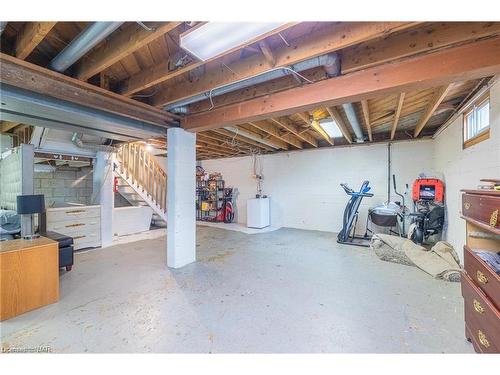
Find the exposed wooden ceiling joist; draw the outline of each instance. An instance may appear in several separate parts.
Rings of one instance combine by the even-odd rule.
[[[363,114],[367,131],[370,143],[373,140],[371,124],[370,119],[370,113],[368,101],[366,99],[361,101],[362,109]]]
[[[308,143],[314,147],[318,147],[318,141],[312,136],[308,133],[301,129],[296,125],[291,122],[288,118],[284,117],[279,119],[273,118],[269,120],[273,122],[282,127],[299,138]]]
[[[57,98],[63,100],[125,116],[156,125],[167,127],[177,117],[151,106],[103,89],[98,87],[30,63],[5,54],[0,53],[0,83],[5,84]]]
[[[268,44],[265,40],[263,40],[258,43],[260,49],[262,53],[266,59],[270,67],[273,68],[276,64],[276,60],[272,51]]]
[[[271,136],[266,132],[262,131],[259,129],[254,129],[251,125],[243,124],[237,127],[226,127],[225,129],[229,130],[244,137],[257,141],[262,144],[266,144],[272,147],[279,149],[288,150],[290,145],[286,142]]]
[[[20,124],[16,122],[6,121],[2,121],[1,124],[1,132],[3,133],[7,132],[12,129],[19,125],[21,125]]]
[[[390,35],[386,38],[362,43],[346,49],[342,51],[342,73],[345,74],[356,70],[365,69],[372,66],[433,50],[481,38],[500,34],[500,22],[450,22],[448,23],[434,23],[417,28],[404,32]]]
[[[309,113],[305,112],[302,112],[297,114],[300,119],[306,124],[316,131],[319,135],[331,145],[335,144],[334,143],[334,142],[319,124],[316,120],[311,120]]]
[[[234,140],[248,144],[259,149],[263,149],[269,151],[275,151],[275,148],[269,146],[255,141],[229,131],[224,129],[213,129],[213,132],[217,133]]]
[[[315,33],[309,34],[291,42],[289,46],[284,46],[272,52],[276,66],[288,66],[298,62],[344,48],[348,46],[379,37],[398,30],[402,30],[416,25],[415,23],[401,22],[360,22],[356,23],[343,23],[330,25]],[[229,83],[263,73],[270,69],[265,56],[258,54],[254,55],[231,64],[230,69],[222,69],[218,67],[209,70],[195,81],[188,85],[181,83],[175,84],[153,96],[152,105],[161,106],[208,91],[216,87],[229,84]],[[121,90],[122,93],[129,94],[130,90]]]
[[[178,69],[174,70],[170,70],[168,60],[147,70],[142,71],[132,76],[124,81],[119,88],[118,92],[124,95],[128,96],[158,84],[164,82],[191,71],[210,62],[220,57],[218,57],[204,61],[196,61]],[[286,30],[296,23],[289,23],[275,30],[271,33],[265,34],[254,40],[255,41],[261,40],[273,34]],[[233,52],[238,49],[232,49],[234,50],[227,51],[226,54]]]
[[[183,127],[191,131],[198,131],[295,113],[321,106],[339,105],[348,102],[358,101],[383,95],[444,85],[454,82],[480,78],[500,73],[500,38],[497,37],[447,49],[432,53],[416,56],[399,61],[370,68],[358,72],[271,94],[265,97],[217,108],[211,111],[188,116],[182,120]]]
[[[405,97],[405,93],[403,92],[399,95],[398,99],[397,106],[391,130],[390,139],[393,140],[395,135],[399,120],[403,106]]]
[[[56,22],[26,22],[22,29],[17,36],[15,44],[15,53],[16,57],[23,60],[30,55],[30,54],[52,29],[55,26]]]
[[[279,127],[271,123],[267,122],[259,121],[254,122],[250,122],[249,124],[258,129],[265,132],[270,135],[291,145],[297,148],[302,149],[303,147],[302,142],[290,134],[282,134]]]
[[[425,110],[414,131],[414,137],[418,137],[422,130],[425,126],[439,105],[443,100],[446,96],[450,89],[453,84],[449,84],[441,87],[436,91],[432,99],[429,103]]]
[[[87,80],[142,47],[148,44],[157,38],[162,36],[175,28],[181,24],[181,22],[171,22],[165,23],[156,22],[147,25],[153,30],[149,31],[137,24],[132,25],[125,30],[113,33],[108,41],[85,57],[77,64],[76,71],[76,77],[81,80]]]

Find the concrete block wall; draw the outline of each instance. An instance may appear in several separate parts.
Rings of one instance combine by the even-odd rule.
[[[446,216],[445,238],[452,244],[463,259],[463,247],[465,243],[465,221],[460,219],[461,205],[461,189],[477,187],[481,178],[500,178],[500,84],[496,83],[490,90],[490,138],[464,150],[462,144],[463,117],[460,116],[434,140],[435,168],[443,173],[443,178],[446,185],[446,201],[447,205]]]
[[[299,151],[260,156],[264,174],[263,191],[271,198],[271,219],[273,225],[304,229],[338,232],[342,226],[343,211],[349,198],[339,184],[344,182],[350,185],[353,189],[358,190],[364,179],[369,180],[375,197],[364,199],[360,208],[360,217],[357,232],[364,233],[367,211],[369,207],[384,203],[387,199],[387,143],[360,146]],[[256,184],[252,176],[252,157],[241,157],[205,161],[201,163],[207,172],[221,171],[227,186],[232,186],[238,189],[236,200],[236,220],[240,223],[246,223],[246,200],[256,195]],[[411,188],[412,181],[423,171],[433,170],[433,146],[431,140],[412,142],[401,142],[392,144],[392,173],[396,174],[399,190],[403,190],[406,183]],[[392,200],[400,200],[393,193]],[[412,199],[409,192],[407,202]]]
[[[348,198],[338,185],[344,181],[357,190],[364,179],[370,180],[374,198],[364,199],[360,209],[359,233],[363,233],[367,209],[385,201],[387,189],[387,144],[375,145],[300,151],[261,156],[264,179],[264,193],[271,197],[271,216],[273,225],[315,230],[338,232],[342,224],[342,214]],[[452,244],[463,259],[463,247],[465,243],[465,222],[460,218],[461,204],[461,189],[477,187],[481,178],[500,178],[500,83],[490,88],[490,138],[466,149],[462,148],[462,116],[458,117],[449,127],[433,140],[393,143],[392,148],[392,171],[397,177],[399,190],[404,190],[405,184],[409,184],[406,204],[411,207],[411,185],[421,171],[443,179],[446,185],[446,224],[443,238]],[[256,194],[256,183],[252,176],[252,157],[242,157],[227,159],[209,160],[200,162],[207,172],[221,172],[227,185],[239,189],[236,198],[236,220],[240,223],[246,223],[246,200]],[[393,193],[391,200],[400,200]]]
[[[77,168],[69,167],[60,167],[54,172],[35,172],[34,177],[34,186],[35,194],[44,194],[46,207],[59,207],[69,203],[79,203],[87,205],[91,203],[91,199],[93,191],[92,186],[93,181],[92,176],[92,167]]]

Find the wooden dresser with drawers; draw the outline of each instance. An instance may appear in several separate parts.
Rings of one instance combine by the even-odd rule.
[[[495,267],[496,256],[500,251],[500,191],[488,190],[462,190],[462,217],[466,222],[466,244],[464,248],[464,271],[462,275],[462,292],[465,308],[465,336],[472,344],[477,353],[500,353],[500,275]]]

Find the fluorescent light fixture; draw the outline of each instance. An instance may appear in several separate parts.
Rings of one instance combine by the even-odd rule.
[[[341,137],[343,136],[339,128],[337,123],[332,119],[323,119],[319,121],[320,125],[328,135],[331,138]]]
[[[211,59],[224,53],[248,43],[286,24],[287,23],[259,23],[241,22],[207,22],[180,35],[180,46],[189,53],[203,61]]]

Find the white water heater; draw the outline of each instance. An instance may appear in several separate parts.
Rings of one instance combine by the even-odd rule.
[[[263,198],[253,198],[247,200],[247,228],[255,228],[259,229],[267,227],[270,225],[270,199],[267,197]]]

